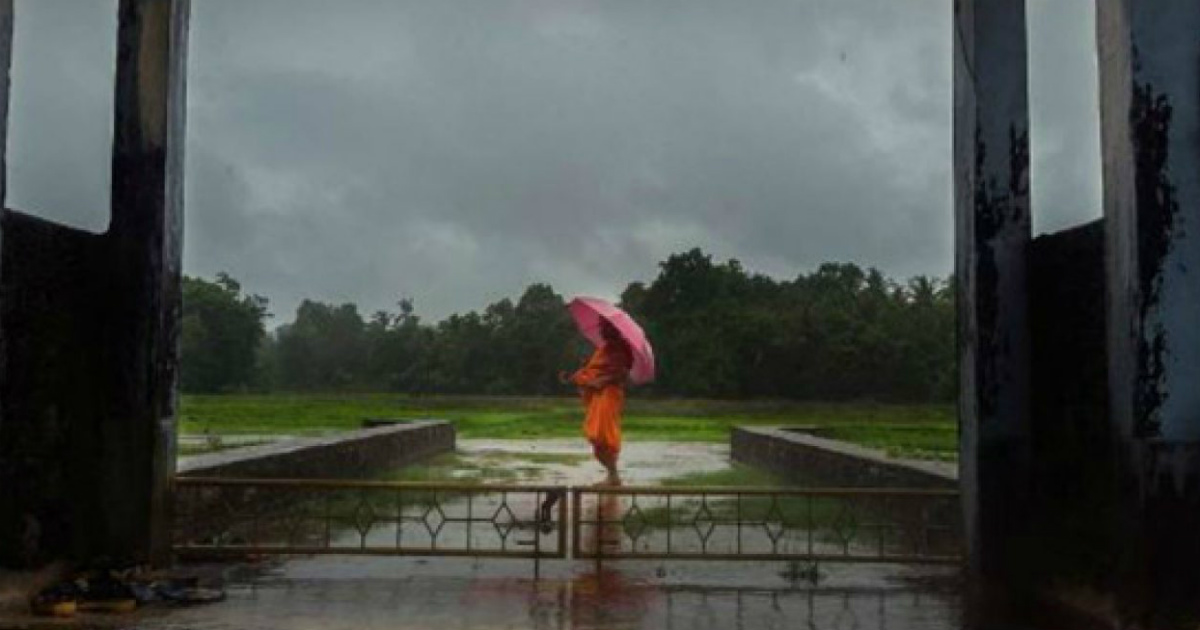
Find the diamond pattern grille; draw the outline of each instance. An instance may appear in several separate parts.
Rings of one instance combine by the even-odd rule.
[[[332,481],[207,479],[176,479],[175,549],[182,554],[340,553],[509,556],[531,558],[641,558],[720,559],[956,563],[962,545],[957,493],[936,491],[738,488],[565,488]]]

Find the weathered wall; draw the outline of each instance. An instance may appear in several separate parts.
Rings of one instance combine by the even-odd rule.
[[[1200,220],[1200,80],[1200,45],[1191,43],[1200,24],[1200,5],[1190,2],[1135,3],[1123,0],[1101,3],[1099,26],[1105,178],[1105,212],[1114,223],[1111,268],[1115,306],[1121,306],[1121,321],[1114,322],[1114,336],[1134,362],[1115,376],[1114,389],[1133,390],[1121,397],[1117,423],[1123,435],[1158,437],[1171,442],[1200,442],[1200,390],[1193,386],[1200,378],[1200,285],[1192,275],[1200,266],[1200,232],[1188,229]]]
[[[731,457],[735,461],[764,468],[800,483],[839,487],[946,488],[956,488],[958,484],[956,465],[928,462],[902,462],[890,459],[874,451],[842,442],[779,428],[757,427],[734,427],[731,436]]]
[[[379,473],[415,463],[430,456],[455,450],[456,435],[452,425],[444,421],[422,421],[360,430],[323,438],[298,439],[187,458],[179,463],[179,475],[194,477],[289,478],[368,478]]]
[[[1161,610],[1200,598],[1200,501],[1200,303],[1200,229],[1200,74],[1200,3],[1182,0],[1155,2],[1114,0],[1098,4],[1097,24],[1101,79],[1101,108],[1105,215],[1110,224],[1108,259],[1111,417],[1127,517],[1121,527],[1128,545],[1125,566],[1127,580],[1145,582],[1144,608]]]
[[[976,574],[1001,580],[1013,572],[1013,560],[1021,556],[1014,547],[1026,538],[1020,532],[1025,527],[1029,468],[1029,341],[1026,256],[1030,237],[1029,168],[1025,6],[1024,0],[956,0],[954,4],[954,121],[956,272],[958,307],[959,408],[961,452],[960,476],[971,567]]]
[[[0,321],[5,338],[3,359],[11,368],[0,386],[0,551],[0,564],[9,566],[41,562],[56,554],[82,552],[87,546],[84,536],[71,524],[93,522],[99,511],[96,467],[102,464],[105,393],[97,376],[104,373],[104,357],[98,350],[105,336],[100,315],[106,296],[100,288],[104,250],[103,238],[16,213],[6,212],[0,218],[3,236],[0,263]]]

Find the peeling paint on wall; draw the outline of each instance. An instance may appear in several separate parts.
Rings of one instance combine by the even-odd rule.
[[[1174,186],[1168,173],[1170,132],[1173,109],[1167,95],[1156,92],[1152,85],[1134,85],[1130,116],[1135,150],[1135,170],[1137,215],[1139,303],[1137,307],[1144,328],[1137,349],[1139,363],[1144,371],[1136,386],[1134,434],[1142,439],[1161,435],[1161,408],[1168,395],[1165,381],[1166,329],[1156,313],[1162,298],[1164,265],[1171,247],[1179,208]]]
[[[975,223],[973,242],[976,260],[975,277],[977,336],[975,350],[980,359],[976,361],[978,412],[981,424],[991,422],[1004,412],[1000,398],[1010,384],[1012,367],[1006,367],[1006,362],[1017,359],[1014,338],[1021,335],[1020,331],[1013,330],[1001,315],[1002,303],[1024,300],[1024,288],[1006,288],[1002,279],[999,259],[1005,254],[999,249],[1015,247],[1005,237],[1014,230],[1027,234],[1030,221],[1028,209],[1029,189],[1029,131],[1012,123],[1008,130],[1007,162],[999,168],[987,168],[987,149],[980,128],[976,129],[975,155],[976,177],[974,201]]]

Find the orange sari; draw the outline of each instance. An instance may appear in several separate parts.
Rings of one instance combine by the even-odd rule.
[[[578,386],[586,411],[583,429],[586,437],[592,445],[596,458],[607,467],[614,468],[621,448],[621,415],[625,399],[624,383],[632,363],[631,353],[621,344],[607,344],[595,351],[585,366],[571,377],[571,381]]]

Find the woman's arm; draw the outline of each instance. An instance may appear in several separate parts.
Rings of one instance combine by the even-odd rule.
[[[559,379],[565,383],[572,383],[584,389],[601,389],[610,385],[624,385],[628,379],[630,365],[632,361],[627,350],[616,357],[616,362],[611,355],[612,350],[598,350],[583,368],[569,375],[565,372],[560,372]]]
[[[569,373],[563,370],[559,374],[559,382],[565,385],[573,385],[581,389],[598,389],[604,386],[598,382],[604,377],[600,376],[590,376],[585,369],[581,369],[573,373]]]
[[[629,370],[622,368],[613,368],[590,380],[589,386],[599,389],[611,385],[619,385],[623,386],[627,383],[629,375]]]

